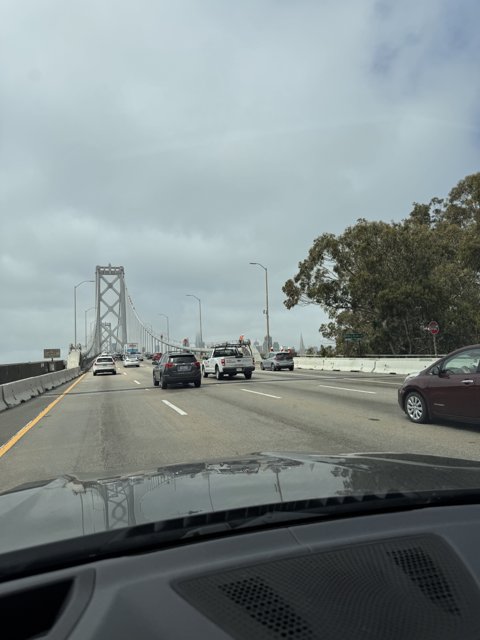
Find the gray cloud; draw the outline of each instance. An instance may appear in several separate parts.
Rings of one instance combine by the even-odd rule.
[[[320,309],[284,310],[281,286],[305,256],[314,238],[324,231],[340,232],[359,217],[398,219],[408,214],[411,203],[446,193],[463,175],[478,170],[479,141],[478,4],[432,0],[419,3],[284,1],[272,0],[232,3],[225,0],[117,3],[32,1],[0,5],[0,207],[1,211],[0,292],[2,299],[0,358],[5,362],[39,357],[44,346],[66,346],[72,339],[73,285],[93,275],[96,264],[125,265],[129,290],[141,317],[154,324],[159,311],[170,315],[172,335],[195,337],[196,311],[186,292],[201,296],[205,311],[204,336],[218,338],[242,333],[261,339],[264,334],[262,271],[247,264],[253,259],[269,266],[273,334],[281,343],[297,344],[301,331],[307,344],[319,344],[318,328],[324,317]],[[83,328],[84,310],[93,304],[93,290],[86,284],[78,290],[78,325]]]

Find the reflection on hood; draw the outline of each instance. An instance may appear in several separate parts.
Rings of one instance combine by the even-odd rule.
[[[221,461],[211,461],[168,466],[147,472],[96,479],[68,476],[14,490],[0,495],[0,553],[11,550],[112,529],[196,514],[250,507],[266,504],[318,498],[373,494],[377,496],[392,492],[406,492],[474,489],[480,487],[480,462],[410,454],[382,454],[320,455],[274,452]]]

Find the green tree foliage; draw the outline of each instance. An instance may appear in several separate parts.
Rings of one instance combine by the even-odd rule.
[[[453,188],[446,199],[433,198],[429,204],[414,203],[412,211],[404,221],[390,223],[360,219],[338,236],[326,232],[316,238],[305,260],[300,263],[298,273],[283,286],[286,308],[302,304],[319,304],[326,312],[330,320],[319,328],[323,336],[336,340],[338,352],[353,355],[365,353],[384,353],[403,354],[432,352],[432,342],[424,327],[434,318],[442,329],[437,341],[440,352],[446,352],[463,345],[480,342],[480,172],[466,177]],[[346,342],[345,335],[349,333],[360,333],[364,336],[360,342]]]

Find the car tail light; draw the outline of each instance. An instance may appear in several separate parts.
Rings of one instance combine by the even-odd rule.
[[[222,358],[220,361],[220,362],[222,366],[225,366],[225,358]]]
[[[173,368],[174,364],[172,362],[169,362],[165,363],[165,368]]]
[[[200,363],[199,361],[195,361],[194,364],[194,365],[196,368],[200,368]]]

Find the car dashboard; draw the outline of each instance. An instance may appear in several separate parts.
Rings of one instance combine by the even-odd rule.
[[[0,583],[0,608],[6,638],[22,639],[35,637],[70,640],[208,638],[214,640],[263,638],[275,640],[338,640],[439,638],[452,639],[480,638],[480,506],[466,505],[424,508],[291,525],[207,538],[197,537],[168,548],[92,562]]]

